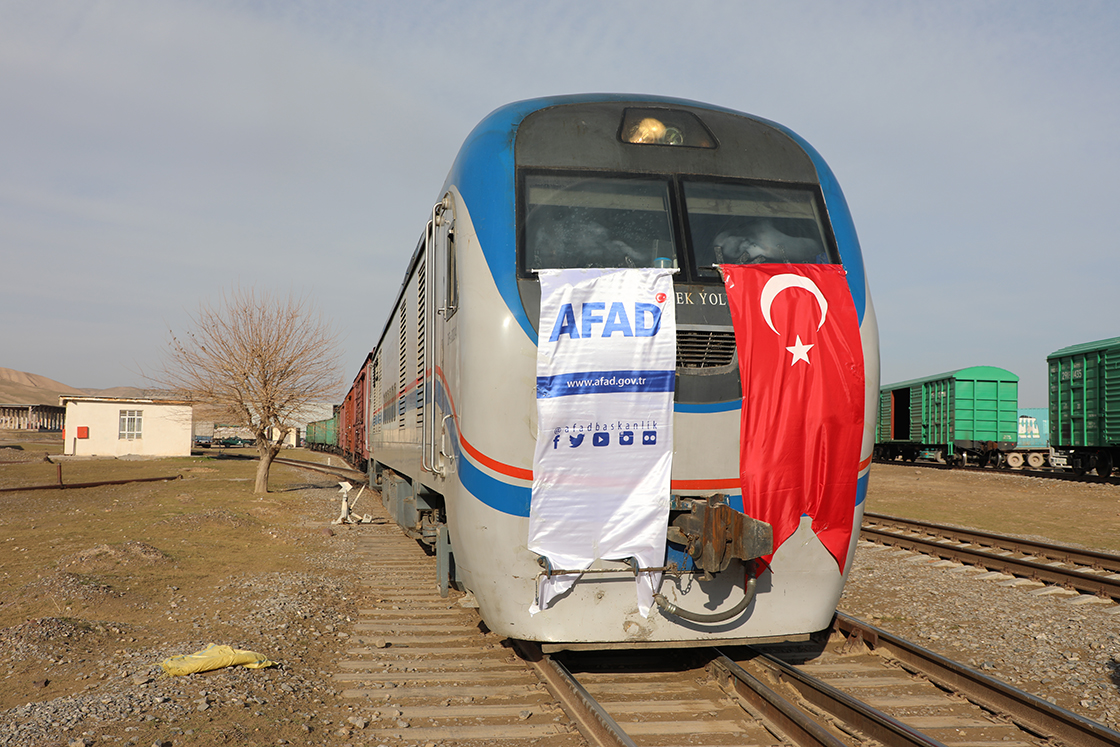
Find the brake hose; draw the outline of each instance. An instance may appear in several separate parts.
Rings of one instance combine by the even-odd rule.
[[[731,609],[721,612],[706,614],[693,612],[682,609],[670,602],[660,593],[654,594],[654,599],[659,607],[666,613],[690,621],[700,623],[718,623],[734,617],[743,612],[754,598],[757,584],[757,579],[754,575],[745,577],[744,595],[743,599]]]

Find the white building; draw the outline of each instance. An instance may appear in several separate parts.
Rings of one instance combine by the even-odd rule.
[[[63,454],[78,456],[190,456],[192,443],[192,409],[189,403],[180,401],[82,396],[60,396],[60,404],[66,411]]]

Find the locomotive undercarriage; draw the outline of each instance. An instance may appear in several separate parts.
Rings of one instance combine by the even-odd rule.
[[[380,487],[383,504],[392,518],[408,536],[418,541],[429,555],[435,554],[437,561],[437,574],[441,595],[446,597],[451,588],[462,589],[462,585],[457,577],[447,524],[445,502],[444,497],[421,484],[416,483],[375,461],[371,461],[369,472],[371,484]]]
[[[635,573],[657,571],[676,576],[696,574],[708,581],[738,560],[748,569],[744,599],[733,609],[718,615],[692,613],[668,602],[659,594],[655,597],[664,612],[696,622],[719,622],[741,612],[753,599],[754,585],[760,570],[755,561],[773,552],[772,528],[769,524],[759,521],[731,508],[726,495],[714,494],[705,497],[671,496],[671,508],[667,534],[668,548],[666,564],[658,568],[639,568],[633,558],[623,562]],[[382,502],[394,520],[406,534],[421,543],[427,552],[437,557],[437,571],[441,595],[446,596],[451,588],[464,589],[455,571],[454,556],[447,527],[444,497],[376,462],[371,463],[371,480],[381,488]],[[584,569],[557,569],[543,556],[537,559],[545,575],[573,573],[596,575]]]

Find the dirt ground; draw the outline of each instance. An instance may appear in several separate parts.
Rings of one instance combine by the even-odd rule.
[[[1044,537],[1056,542],[1120,553],[1120,485],[1080,483],[1026,477],[995,471],[982,473],[932,469],[911,465],[875,464],[871,470],[866,511],[1031,537]]]
[[[0,744],[90,744],[104,741],[131,744],[304,744],[338,726],[340,704],[330,678],[346,623],[355,610],[353,577],[344,563],[348,527],[329,527],[338,514],[337,485],[331,478],[280,466],[272,468],[271,493],[262,500],[252,494],[255,461],[201,456],[181,459],[63,461],[60,473],[65,484],[157,477],[177,479],[76,489],[0,492],[0,711],[13,720],[27,719],[16,708],[25,704],[57,703],[57,715],[44,717],[57,727],[43,741],[0,735]],[[45,457],[61,452],[61,443],[0,443],[0,488],[58,484],[59,467]],[[157,666],[163,659],[200,650],[211,642],[259,652],[279,666],[262,670],[232,669],[168,679]],[[158,708],[176,699],[187,706],[169,717]],[[77,708],[90,716],[76,723],[64,716]],[[316,458],[295,449],[297,458]]]
[[[271,493],[261,501],[251,493],[255,462],[207,455],[180,459],[63,461],[61,475],[65,484],[152,477],[177,479],[78,489],[0,492],[0,713],[20,720],[24,704],[57,704],[57,716],[44,717],[51,736],[41,741],[0,740],[4,744],[275,744],[346,743],[353,727],[331,679],[338,653],[345,648],[347,622],[356,611],[354,571],[347,562],[348,527],[329,527],[338,510],[334,480],[282,466],[273,467]],[[1011,475],[936,471],[905,465],[873,466],[867,510],[1030,536],[1120,552],[1120,487],[1027,479]],[[257,651],[280,665],[263,670],[227,669],[168,680],[157,667],[165,658],[197,651],[211,642]],[[46,458],[61,451],[61,443],[5,443],[0,437],[0,488],[58,484],[59,466]],[[60,715],[79,706],[90,713],[83,721]],[[297,449],[284,455],[316,458]],[[185,705],[170,713],[168,700]]]

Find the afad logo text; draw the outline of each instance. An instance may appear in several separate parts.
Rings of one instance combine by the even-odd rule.
[[[574,305],[568,302],[561,306],[550,337],[550,342],[557,342],[564,334],[573,339],[586,339],[598,335],[604,338],[610,338],[617,333],[625,337],[654,337],[660,328],[661,309],[657,304],[634,302],[630,310],[622,301],[611,302],[608,311],[606,302],[590,302]],[[663,299],[665,294],[658,294],[658,299]],[[576,305],[580,307],[577,316]],[[595,328],[602,325],[600,330]]]

